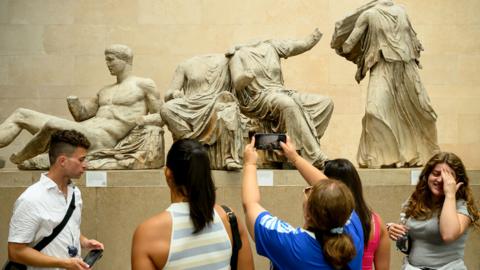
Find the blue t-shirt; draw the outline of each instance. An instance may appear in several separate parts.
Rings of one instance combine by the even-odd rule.
[[[259,214],[255,222],[255,241],[257,253],[270,259],[275,269],[326,269],[330,270],[333,269],[325,259],[320,245],[315,238],[313,233],[307,231],[301,228],[293,228],[290,224],[271,215],[268,211]],[[348,264],[351,270],[360,270],[362,266],[363,247],[363,231],[360,220],[356,212],[354,211],[344,227],[344,232],[350,235],[353,241],[356,251],[356,255],[352,261]]]

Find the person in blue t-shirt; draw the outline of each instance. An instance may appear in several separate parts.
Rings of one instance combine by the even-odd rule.
[[[299,155],[288,137],[286,143],[280,142],[285,156],[293,163],[310,186],[304,189],[305,196],[303,201],[304,225],[300,228],[295,228],[286,222],[272,215],[260,205],[260,193],[257,182],[256,170],[257,155],[254,145],[254,139],[245,147],[242,186],[242,199],[246,217],[247,228],[256,245],[257,253],[270,259],[274,269],[341,269],[360,270],[362,265],[363,247],[364,236],[361,223],[357,214],[354,210],[354,199],[349,189],[340,181],[329,179],[320,171]]]

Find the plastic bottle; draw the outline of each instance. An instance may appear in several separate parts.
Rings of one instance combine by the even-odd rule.
[[[402,252],[406,254],[408,254],[410,249],[410,246],[408,232],[406,234],[398,238],[396,242],[396,247]],[[400,212],[400,224],[406,226],[407,221],[406,214],[402,212],[401,214]]]

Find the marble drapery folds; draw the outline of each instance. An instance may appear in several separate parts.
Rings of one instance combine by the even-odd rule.
[[[420,53],[423,49],[403,7],[395,4],[391,1],[383,0],[369,3],[341,21],[337,22],[335,31],[331,44],[338,54],[357,64],[357,72],[355,78],[359,83],[370,70],[370,77],[365,115],[362,121],[362,131],[357,158],[360,167],[376,168],[383,167],[399,167],[420,166],[426,162],[432,154],[438,151],[436,124],[437,117],[418,73]]]

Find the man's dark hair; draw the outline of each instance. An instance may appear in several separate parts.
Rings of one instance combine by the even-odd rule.
[[[74,152],[77,147],[81,147],[87,149],[89,148],[91,144],[87,138],[81,133],[75,130],[59,130],[52,133],[49,148],[49,156],[50,164],[54,164],[56,160],[61,154],[65,154],[69,156]]]

